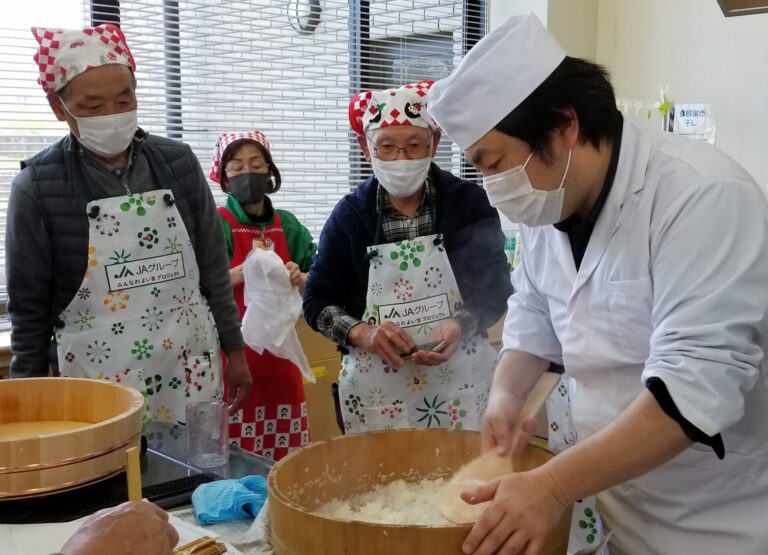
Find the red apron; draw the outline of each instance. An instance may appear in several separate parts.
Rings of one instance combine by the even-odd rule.
[[[299,369],[290,361],[276,357],[266,350],[260,355],[246,345],[246,356],[253,380],[253,387],[248,401],[240,411],[231,417],[229,429],[230,441],[251,452],[275,460],[279,460],[293,450],[309,443],[308,421],[302,377]],[[254,240],[263,242],[267,248],[274,250],[286,263],[290,261],[290,255],[279,214],[276,210],[273,223],[264,227],[239,223],[225,207],[219,207],[219,214],[230,224],[234,250],[230,268],[241,265],[253,247]],[[244,283],[233,287],[235,300],[239,308],[241,321],[245,311],[244,300]]]

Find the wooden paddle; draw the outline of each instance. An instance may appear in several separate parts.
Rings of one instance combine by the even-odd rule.
[[[514,472],[513,463],[513,454],[499,456],[493,448],[472,460],[460,469],[440,493],[437,498],[437,505],[443,515],[449,520],[457,524],[475,523],[490,502],[473,505],[465,503],[460,496],[462,492],[473,488],[508,473]],[[525,421],[535,417],[559,381],[560,375],[550,372],[545,372],[531,390],[510,437],[510,445],[514,448],[522,431],[522,426]]]

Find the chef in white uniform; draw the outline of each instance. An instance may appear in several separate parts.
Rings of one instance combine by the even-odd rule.
[[[485,445],[508,451],[509,432],[527,392],[550,363],[563,363],[570,382],[570,404],[578,442],[537,470],[509,475],[464,494],[470,503],[494,499],[465,541],[464,552],[534,555],[567,506],[595,493],[606,528],[615,531],[609,546],[612,554],[768,554],[768,389],[765,357],[768,344],[768,206],[763,192],[748,173],[725,154],[706,144],[672,136],[646,136],[617,112],[613,90],[602,67],[569,57],[533,15],[508,19],[474,47],[453,74],[432,86],[428,101],[430,115],[480,169],[491,204],[521,226],[523,251],[505,326],[503,353],[497,368],[483,428]]]

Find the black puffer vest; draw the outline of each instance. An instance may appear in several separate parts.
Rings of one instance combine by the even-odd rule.
[[[33,176],[31,196],[38,199],[46,231],[51,243],[53,275],[51,298],[51,313],[54,318],[69,304],[81,284],[87,265],[89,218],[86,212],[87,199],[82,184],[78,181],[81,173],[76,165],[83,163],[77,151],[73,148],[71,136],[66,136],[22,163],[22,168],[29,168]],[[199,200],[194,193],[199,193],[199,184],[195,168],[196,160],[189,146],[173,140],[147,134],[141,149],[148,158],[154,174],[155,186],[171,189],[193,245],[197,245],[196,236],[199,231],[196,226],[200,209]]]

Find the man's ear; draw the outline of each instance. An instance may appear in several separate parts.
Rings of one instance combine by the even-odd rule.
[[[568,117],[568,121],[564,123],[558,128],[556,132],[560,137],[565,147],[569,149],[576,147],[579,142],[580,127],[578,117],[574,108],[570,107],[564,109],[562,112]]]
[[[361,149],[366,160],[370,163],[371,159],[371,156],[366,137],[363,135],[357,134],[357,142]]]
[[[432,157],[435,157],[437,153],[438,146],[441,138],[441,133],[439,130],[435,130],[432,135],[432,154],[431,152]]]

